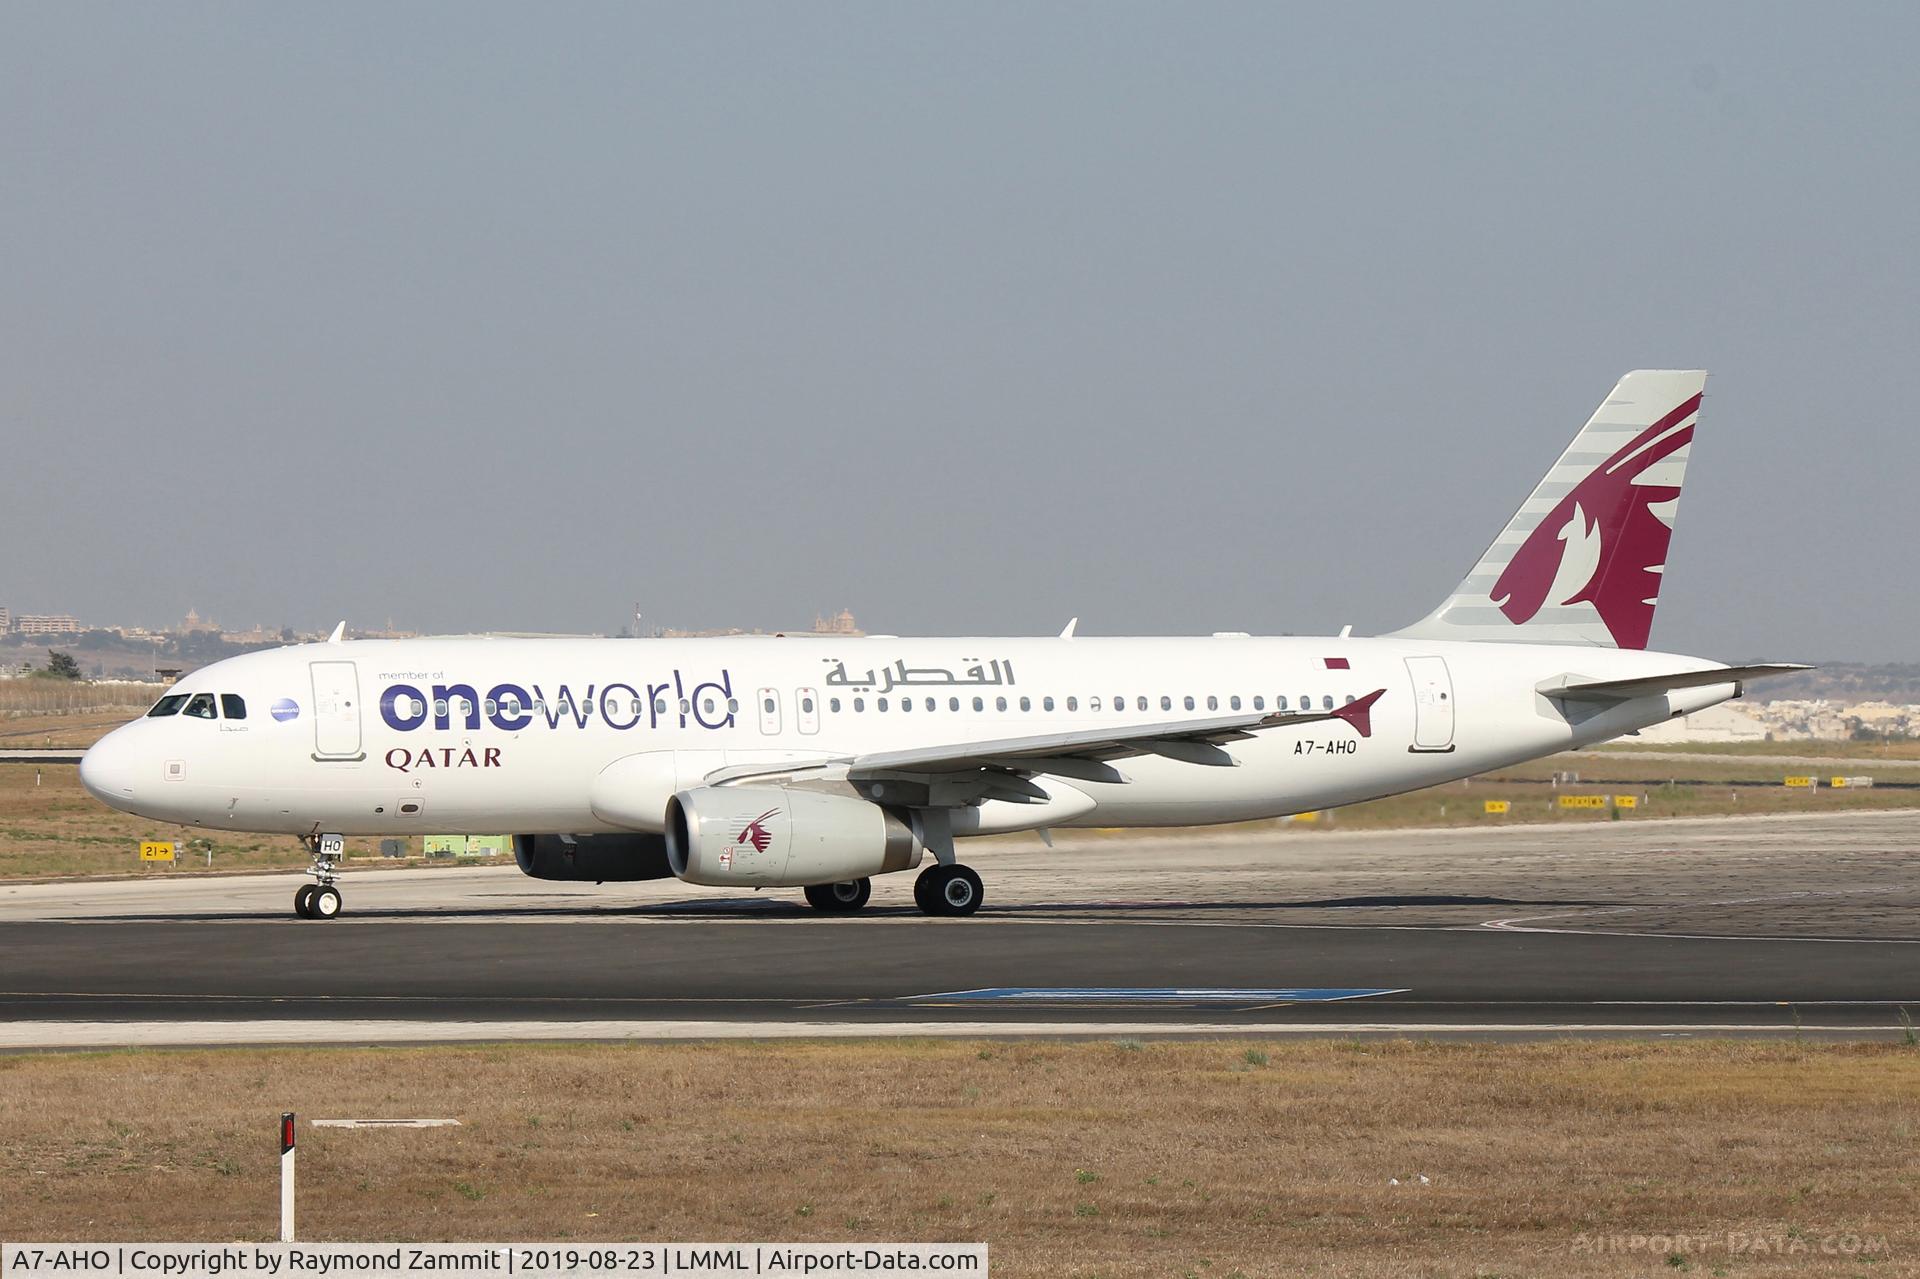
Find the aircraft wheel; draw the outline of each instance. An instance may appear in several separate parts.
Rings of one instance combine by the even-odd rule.
[[[311,884],[304,884],[296,892],[294,902],[294,911],[297,917],[304,919],[312,919],[312,900],[318,886]]]
[[[854,880],[807,886],[804,890],[806,899],[815,909],[825,913],[849,913],[857,911],[866,905],[871,896],[871,880],[865,877]]]
[[[958,863],[948,866],[937,864],[922,872],[915,885],[916,902],[925,913],[938,916],[967,916],[977,912],[983,900],[983,884],[977,873],[967,866]]]
[[[309,907],[310,917],[319,920],[329,920],[337,917],[342,908],[342,898],[339,890],[331,885],[321,885],[315,890]]]

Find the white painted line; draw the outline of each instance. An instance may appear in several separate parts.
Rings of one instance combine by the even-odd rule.
[[[1513,1034],[1830,1033],[1858,1036],[1897,1032],[1898,1027],[1729,1023],[1484,1022],[1216,1023],[1028,1021],[956,1022],[584,1021],[557,1022],[341,1021],[285,1020],[279,1021],[137,1022],[16,1022],[0,1024],[0,1049],[270,1045],[618,1041],[1056,1037],[1297,1036]]]
[[[461,1120],[449,1118],[427,1118],[423,1119],[318,1119],[310,1121],[311,1126],[317,1128],[361,1129],[386,1128],[419,1129],[456,1126],[461,1126]]]

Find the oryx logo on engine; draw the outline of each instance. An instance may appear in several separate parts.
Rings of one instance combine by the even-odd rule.
[[[745,825],[735,840],[736,845],[749,844],[758,852],[766,852],[772,840],[772,834],[763,823],[778,813],[780,809],[776,808],[765,812]]]

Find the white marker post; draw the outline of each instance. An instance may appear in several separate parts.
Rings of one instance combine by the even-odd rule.
[[[284,1112],[281,1117],[280,1139],[281,1157],[281,1169],[280,1206],[281,1210],[280,1241],[287,1244],[295,1241],[295,1147],[296,1125],[294,1112]]]

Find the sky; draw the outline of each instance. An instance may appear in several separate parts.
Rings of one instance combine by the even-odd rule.
[[[192,608],[225,624],[615,632],[640,608],[658,626],[799,626],[845,605],[869,631],[1049,634],[1078,614],[1082,634],[1381,631],[1419,618],[1446,594],[1625,369],[1705,366],[1712,373],[1652,643],[1720,659],[1920,660],[1916,316],[1920,309],[1920,7],[1908,5],[1052,4],[13,4],[0,13],[0,605],[109,623],[170,623]]]

